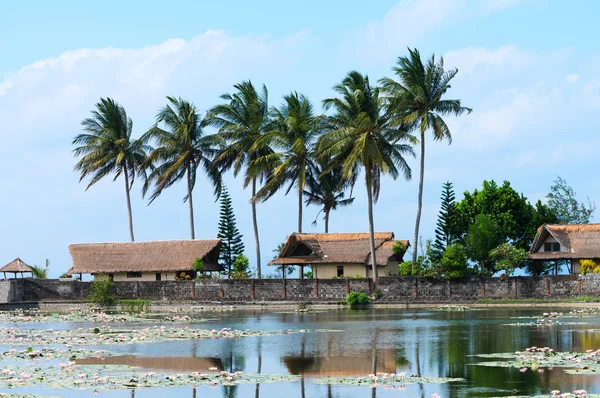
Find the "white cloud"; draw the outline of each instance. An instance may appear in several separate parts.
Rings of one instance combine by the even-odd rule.
[[[502,66],[502,67],[521,68],[529,65],[534,61],[535,56],[520,49],[517,46],[511,45],[498,47],[500,48],[490,50],[482,47],[471,47],[459,50],[447,52],[444,56],[445,65],[457,67],[461,74],[470,74],[474,72],[479,68],[495,67]]]
[[[576,83],[579,79],[579,75],[574,73],[573,74],[569,74],[566,78],[567,82],[571,83],[572,84]]]

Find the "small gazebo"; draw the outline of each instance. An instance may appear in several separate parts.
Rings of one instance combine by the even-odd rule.
[[[23,262],[20,258],[16,258],[16,259],[12,261],[0,269],[0,273],[4,273],[4,279],[7,279],[6,273],[10,273],[14,274],[14,278],[17,278],[17,274],[20,274],[22,279],[25,273],[29,273],[32,274],[32,270],[30,266]]]

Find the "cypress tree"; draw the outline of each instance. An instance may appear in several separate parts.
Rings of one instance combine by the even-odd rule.
[[[233,211],[232,202],[227,190],[226,186],[223,185],[221,194],[220,205],[220,212],[219,231],[217,237],[222,240],[222,246],[220,256],[220,261],[228,273],[228,278],[231,278],[232,266],[237,256],[243,254],[244,250],[244,245],[242,241],[242,236],[236,225],[236,220]]]
[[[455,196],[452,183],[448,181],[449,182],[444,183],[441,198],[441,209],[439,213],[435,231],[436,237],[433,246],[434,251],[441,256],[445,250],[446,247],[456,242],[456,240],[452,233],[452,224],[454,216]]]

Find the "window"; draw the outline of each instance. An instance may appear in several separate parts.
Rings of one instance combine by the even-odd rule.
[[[544,245],[544,252],[560,252],[560,243],[558,242],[545,242]]]
[[[142,277],[142,273],[140,272],[127,272],[127,278],[140,278]]]
[[[161,281],[161,273],[159,272],[157,273],[156,274],[156,281]]]
[[[344,267],[342,266],[338,266],[337,269],[337,277],[343,277],[344,275]]]

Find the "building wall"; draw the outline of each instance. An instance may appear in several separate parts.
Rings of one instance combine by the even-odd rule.
[[[323,279],[327,279],[337,277],[337,272],[338,266],[344,267],[344,276],[350,277],[354,277],[358,276],[362,278],[366,277],[367,273],[366,266],[362,264],[351,264],[333,263],[331,264],[317,264],[313,265],[313,273],[315,278]]]
[[[156,272],[142,272],[141,278],[128,278],[126,272],[119,273],[112,273],[114,282],[125,282],[148,281],[156,281]],[[161,281],[174,281],[177,274],[176,272],[161,272]],[[95,274],[94,277],[95,280],[102,279],[106,279],[108,276],[105,274]]]

